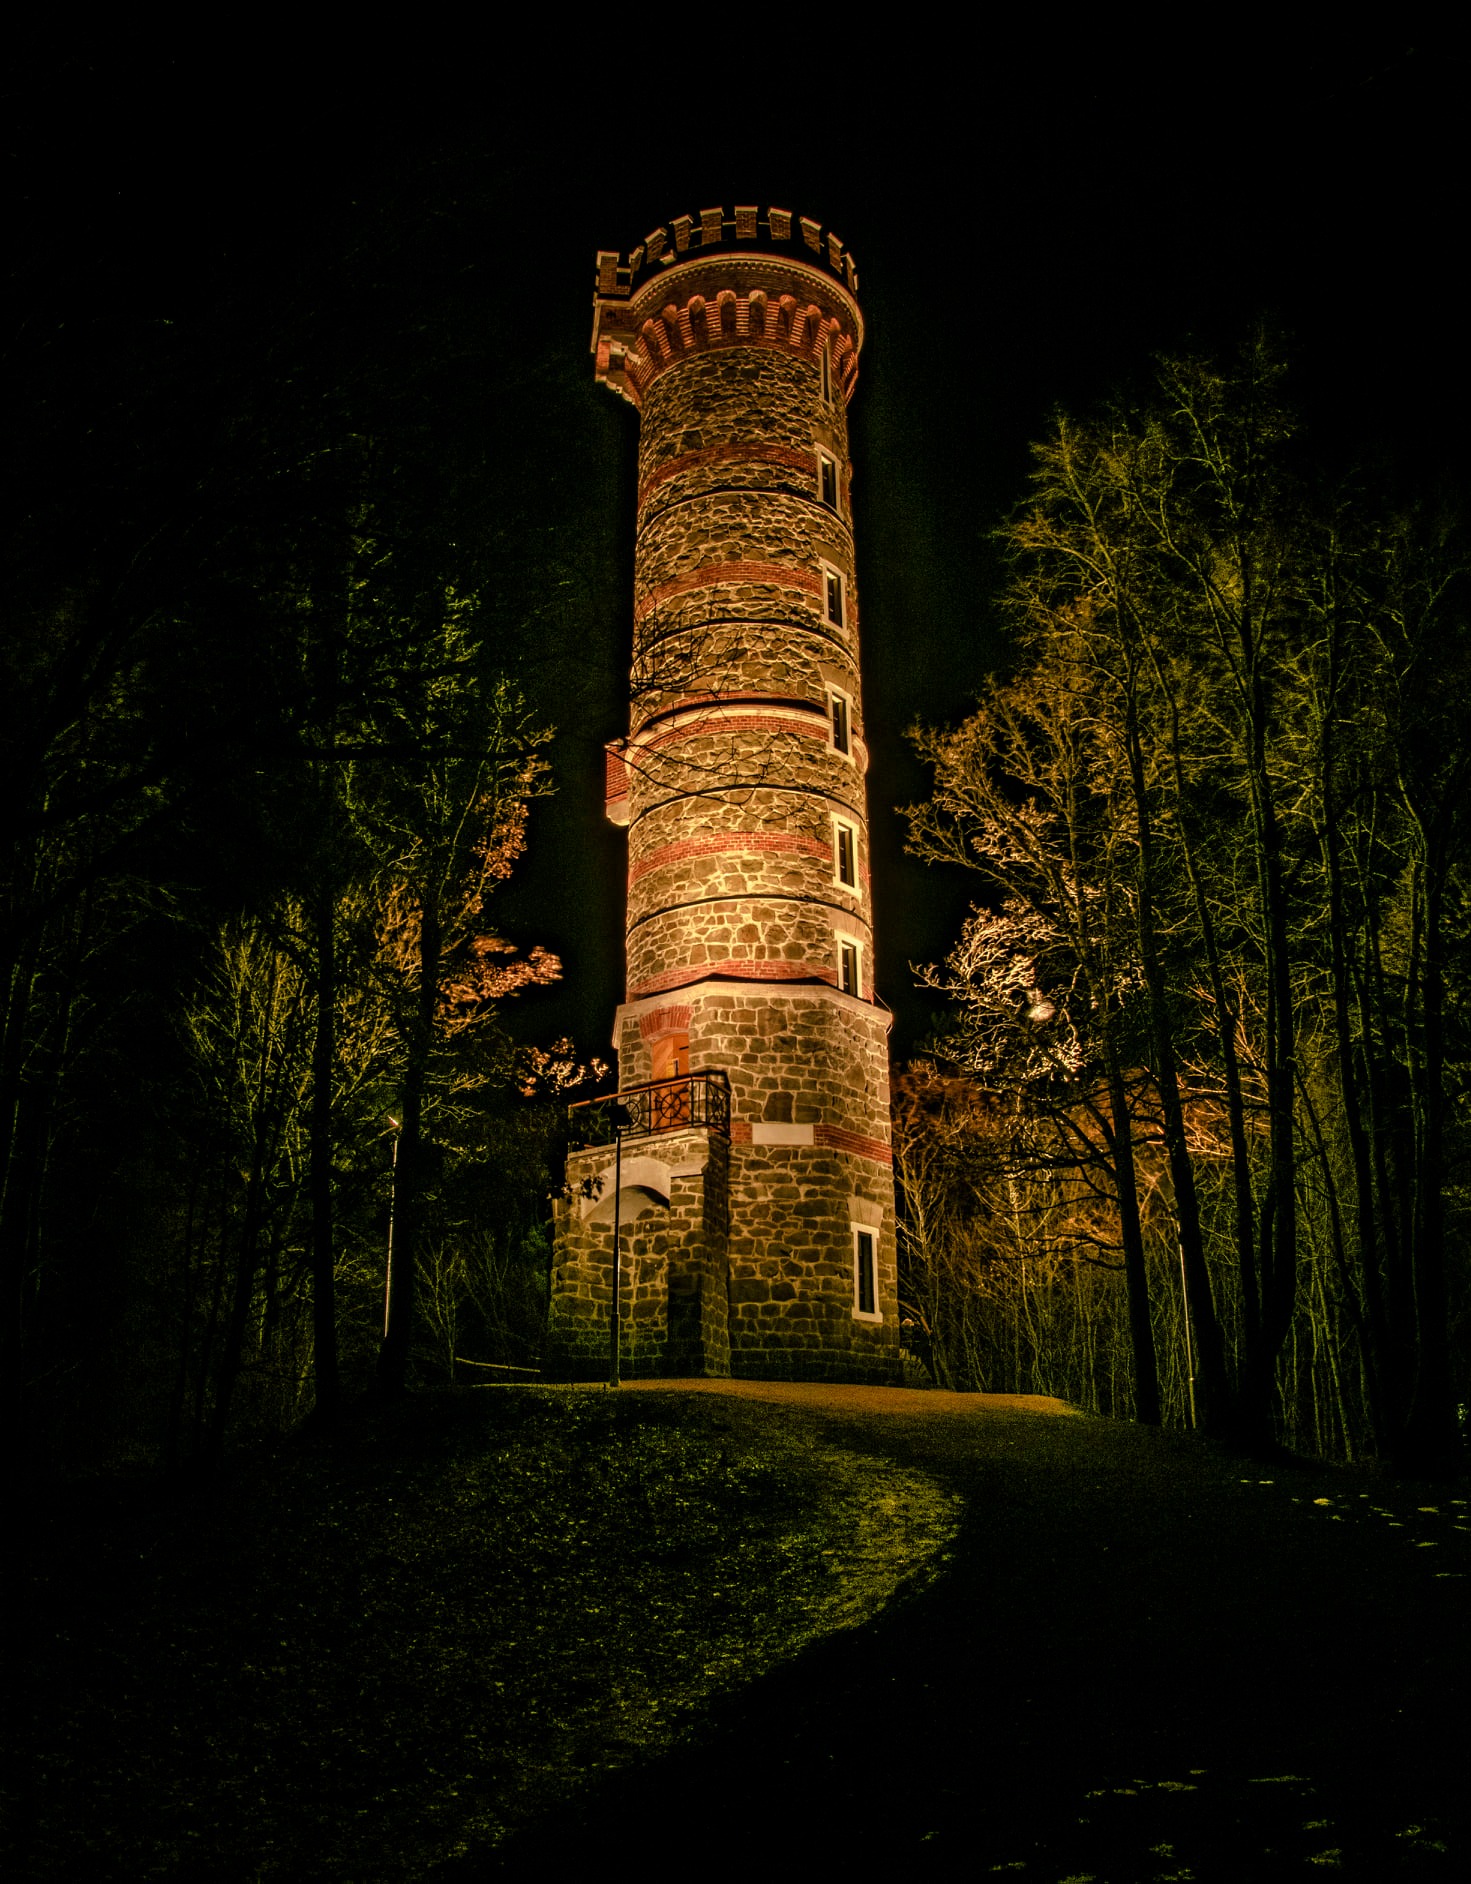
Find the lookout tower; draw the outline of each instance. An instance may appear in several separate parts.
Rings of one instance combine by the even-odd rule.
[[[853,258],[831,230],[777,208],[740,207],[675,218],[628,253],[599,253],[592,343],[597,379],[637,408],[640,421],[630,726],[607,757],[607,815],[629,830],[625,1000],[615,1015],[618,1098],[573,1108],[574,1144],[557,1230],[550,1334],[552,1367],[577,1376],[606,1369],[616,1272],[622,1372],[887,1382],[899,1378],[886,1012],[875,996],[847,407],[864,338]]]

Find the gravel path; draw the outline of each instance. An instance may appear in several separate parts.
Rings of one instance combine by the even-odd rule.
[[[1318,1876],[1462,1878],[1471,1848],[1471,1773],[1464,1697],[1471,1668],[1471,1544],[1464,1487],[1415,1487],[1322,1468],[1245,1465],[1189,1439],[1081,1416],[1054,1400],[770,1383],[685,1382],[635,1390],[735,1394],[791,1421],[820,1423],[824,1441],[924,1470],[966,1499],[966,1518],[944,1575],[863,1625],[826,1639],[724,1705],[698,1743],[611,1781],[562,1821],[453,1868],[457,1875],[559,1876],[593,1863],[650,1876],[1016,1876],[1065,1884]]]

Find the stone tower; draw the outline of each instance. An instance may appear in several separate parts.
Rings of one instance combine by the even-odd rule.
[[[608,754],[608,816],[629,829],[626,998],[615,1019],[619,1098],[574,1109],[567,1199],[559,1206],[550,1331],[551,1368],[588,1376],[608,1367],[616,1222],[623,1372],[888,1382],[899,1377],[886,1011],[875,995],[847,411],[863,338],[856,270],[840,239],[818,223],[774,208],[739,207],[674,218],[627,255],[599,253],[592,342],[597,378],[640,412],[630,729]]]

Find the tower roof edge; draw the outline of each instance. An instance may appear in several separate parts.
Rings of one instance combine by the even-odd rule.
[[[703,213],[699,224],[685,216],[652,233],[625,261],[615,251],[599,251],[591,344],[597,379],[638,408],[648,386],[670,362],[714,345],[771,345],[828,359],[844,402],[852,398],[864,336],[864,318],[856,295],[857,269],[841,241],[812,220],[776,210],[737,209],[733,220],[714,210]]]
[[[702,210],[698,217],[682,214],[656,227],[624,255],[617,251],[599,251],[596,258],[596,290],[599,298],[629,298],[652,275],[682,261],[718,251],[762,251],[813,266],[842,283],[850,296],[856,300],[859,284],[856,262],[840,236],[818,220],[773,207],[763,209],[752,205]]]

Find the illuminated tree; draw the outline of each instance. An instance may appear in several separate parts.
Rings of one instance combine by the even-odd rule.
[[[1309,597],[1321,652],[1315,690],[1311,812],[1317,843],[1327,989],[1319,1064],[1323,1180],[1347,1307],[1360,1337],[1380,1450],[1403,1463],[1442,1467],[1455,1461],[1449,1268],[1458,1155],[1465,1157],[1454,1101],[1465,1092],[1469,1041],[1452,988],[1464,987],[1468,960],[1467,879],[1471,760],[1465,729],[1471,705],[1471,656],[1466,645],[1467,557],[1460,531],[1439,520],[1374,518],[1347,504],[1323,526],[1321,577]]]
[[[275,1375],[274,1397],[284,1421],[299,1419],[309,1387],[317,1409],[324,1404],[317,1201],[312,1194],[322,1116],[330,1122],[329,1156],[371,1129],[375,1095],[387,1074],[393,1044],[387,1017],[371,988],[346,976],[325,984],[338,1009],[324,1029],[318,1010],[323,993],[313,912],[287,898],[268,917],[246,916],[222,925],[182,1014],[181,1027],[195,1100],[176,1114],[182,1147],[174,1169],[191,1202],[181,1220],[178,1249],[180,1314],[174,1394],[170,1412],[171,1452],[181,1452],[186,1429],[194,1434],[191,1450],[219,1453],[242,1371]],[[324,1070],[318,1054],[324,1036],[332,1042],[333,1057]],[[353,926],[354,911],[335,912],[340,927]],[[327,1338],[335,1365],[337,1337],[335,1319]],[[334,1264],[345,1254],[334,1238]]]
[[[1110,983],[1088,982],[1089,1027],[1131,1014],[1121,1062],[1146,1080],[1161,1139],[1190,1312],[1199,1417],[1208,1428],[1261,1445],[1283,1421],[1281,1357],[1302,1308],[1305,1251],[1332,1248],[1341,1276],[1334,1298],[1360,1338],[1381,1451],[1443,1463],[1451,1436],[1444,1222],[1448,1059],[1445,994],[1466,835],[1464,564],[1453,545],[1355,502],[1319,503],[1289,470],[1294,426],[1281,397],[1281,359],[1258,337],[1228,369],[1193,359],[1163,363],[1154,401],[1083,427],[1063,418],[1037,453],[1032,499],[1003,533],[1012,555],[1011,613],[1020,643],[1020,669],[959,732],[925,739],[938,781],[934,801],[915,815],[916,847],[981,868],[1002,900],[977,912],[947,970],[952,993],[1000,1012],[999,988],[1029,1007],[1070,1014],[1086,938],[1074,912],[1108,910]]]
[[[1056,1157],[1093,1168],[1101,1164],[1111,1178],[1130,1309],[1137,1418],[1157,1424],[1160,1414],[1135,1166],[1136,1100],[1131,1092],[1132,1038],[1139,1028],[1137,943],[1121,881],[1121,820],[1092,705],[1065,669],[1038,665],[1022,680],[993,688],[979,711],[953,734],[919,734],[916,743],[935,771],[934,795],[910,811],[912,848],[927,860],[956,862],[980,871],[1001,904],[976,908],[943,972],[930,978],[957,1005],[958,1029],[940,1048],[976,1076],[999,1101],[1024,1091],[1034,1113],[1045,1110],[1055,1124]]]
[[[557,979],[561,964],[539,946],[523,958],[487,930],[487,900],[524,851],[529,801],[547,787],[542,749],[549,735],[534,723],[519,693],[505,680],[483,685],[477,667],[473,601],[450,593],[441,597],[438,618],[400,674],[376,750],[367,749],[347,774],[347,803],[365,842],[379,859],[376,973],[397,1033],[398,1139],[394,1259],[379,1377],[390,1392],[403,1389],[415,1321],[415,1300],[430,1174],[430,1130],[434,1114],[453,1112],[483,1073],[466,1070],[466,1039],[498,1024],[498,1003],[523,988]]]
[[[35,299],[6,358],[11,454],[26,487],[0,517],[7,576],[0,650],[0,1367],[14,1417],[28,1395],[37,1427],[87,1437],[86,1395],[95,1395],[97,1443],[148,1443],[175,1396],[175,1253],[188,1236],[188,1189],[219,1120],[178,1020],[217,1002],[220,934],[261,934],[288,948],[313,1038],[291,1130],[304,1164],[286,1240],[300,1303],[309,1266],[317,1403],[330,1416],[335,1329],[364,1323],[359,1272],[385,1181],[383,1146],[343,1096],[353,1002],[389,991],[377,951],[387,855],[366,856],[344,793],[348,767],[395,763],[384,741],[400,736],[398,676],[423,670],[447,586],[478,598],[476,686],[513,672],[564,711],[600,669],[583,657],[593,591],[579,519],[600,509],[583,480],[544,476],[527,439],[552,437],[575,395],[538,372],[507,373],[505,348],[487,342],[484,301],[446,287],[464,278],[459,233],[399,195],[365,242],[356,227],[283,268],[185,272],[173,283],[67,306],[66,275],[30,274]],[[479,1055],[486,1092],[516,1078],[509,1050]],[[385,1074],[383,1112],[403,1066]]]
[[[1115,1327],[1116,1279],[1122,1264],[1116,1169],[1093,1112],[1083,1106],[1075,1118],[1036,1107],[1030,1096],[983,1091],[977,1078],[920,1062],[900,1074],[895,1086],[895,1159],[901,1202],[901,1311],[910,1327],[905,1345],[922,1348],[940,1385],[992,1391],[1057,1393],[1103,1412],[1139,1414],[1128,1293],[1121,1326]]]

